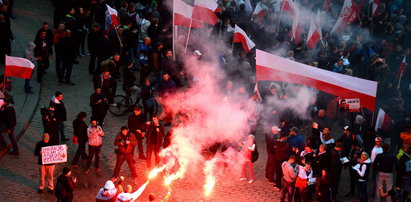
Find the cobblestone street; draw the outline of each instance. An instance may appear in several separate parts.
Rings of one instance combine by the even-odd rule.
[[[79,111],[85,111],[88,115],[88,121],[92,111],[89,106],[89,97],[93,91],[92,78],[88,73],[88,57],[78,58],[80,63],[73,68],[72,81],[77,85],[69,87],[58,85],[56,73],[54,67],[54,60],[51,60],[51,65],[44,78],[38,108],[30,125],[18,143],[20,147],[20,156],[15,157],[8,155],[0,159],[0,201],[54,201],[55,197],[47,193],[43,194],[37,194],[39,176],[37,158],[33,155],[35,144],[40,141],[43,130],[40,111],[40,107],[48,105],[51,98],[58,89],[64,94],[64,100],[68,113],[68,119],[65,123],[66,137],[72,137],[72,122]],[[275,201],[279,200],[279,193],[268,183],[264,177],[265,162],[266,158],[264,136],[257,133],[257,142],[260,152],[260,159],[254,164],[256,180],[253,184],[237,181],[240,174],[232,173],[221,179],[217,179],[217,183],[212,194],[208,198],[203,198],[203,192],[204,176],[190,170],[185,178],[174,182],[171,186],[172,190],[170,201]],[[114,139],[121,126],[127,125],[127,116],[115,117],[108,113],[104,127],[105,133],[101,158],[101,164],[102,172],[96,173],[92,167],[90,174],[84,174],[85,162],[82,162],[80,168],[73,169],[73,176],[80,176],[74,194],[74,201],[94,201],[98,191],[112,175],[116,158],[114,154]],[[45,20],[52,28],[52,17],[53,9],[50,1],[44,0],[20,0],[15,2],[14,11],[17,18],[12,21],[12,29],[16,39],[13,45],[13,55],[20,56],[27,42],[34,40],[35,34]],[[147,201],[148,193],[155,193],[159,199],[166,195],[167,190],[160,175],[148,185],[148,187],[138,201]],[[139,184],[143,184],[147,180],[146,165],[146,160],[136,160]],[[73,146],[71,142],[67,142],[69,148],[68,163],[57,165],[54,178],[61,174],[63,166],[70,164],[77,146]],[[131,182],[131,176],[127,165],[123,165],[121,173],[126,179],[126,184]],[[119,86],[117,92],[122,91]],[[135,185],[134,190],[138,189]]]

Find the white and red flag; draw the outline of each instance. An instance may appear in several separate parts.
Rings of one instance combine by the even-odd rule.
[[[300,38],[302,33],[302,27],[300,23],[299,14],[298,10],[296,8],[293,18],[293,23],[290,32],[291,40],[293,40],[295,44],[298,44],[300,42]]]
[[[391,121],[391,119],[389,115],[385,111],[380,108],[378,112],[378,114],[376,120],[375,131],[378,131],[378,129],[381,129],[386,131],[390,129]]]
[[[215,13],[216,12],[218,11],[218,5],[216,1],[214,0],[195,0],[192,17],[194,19],[199,20],[211,25],[215,25],[217,21],[217,17]]]
[[[253,9],[252,6],[250,2],[250,0],[244,0],[245,8],[246,13],[249,15],[251,15],[253,13]]]
[[[379,12],[381,3],[381,0],[371,0],[372,6],[372,16],[376,16]]]
[[[353,23],[359,16],[360,10],[353,0],[345,0],[344,3],[342,10],[338,19],[331,32],[331,33],[335,32],[339,32],[343,30],[347,24]]]
[[[16,77],[22,78],[25,79],[30,79],[32,75],[33,70],[35,66],[30,60],[24,58],[8,56],[6,54],[5,63],[5,76]]]
[[[257,102],[260,103],[262,102],[262,97],[259,91],[258,86],[258,80],[255,85],[254,91],[255,97]]]
[[[265,11],[267,8],[265,5],[259,2],[256,5],[255,9],[254,10],[253,15],[257,15],[259,18],[263,18],[266,14],[265,15]]]
[[[204,27],[204,23],[198,20],[191,19],[193,10],[193,7],[180,0],[174,0],[174,25],[178,25],[186,27],[190,27],[190,23],[192,28],[202,28]]]
[[[107,8],[107,10],[109,13],[109,14],[111,21],[112,25],[116,28],[119,24],[118,16],[118,12],[114,9],[110,7],[110,6],[106,4]]]
[[[396,77],[398,78],[402,77],[406,69],[407,64],[406,61],[406,57],[404,54],[404,57],[401,63],[400,67],[397,72]]]
[[[283,58],[257,49],[256,52],[256,77],[257,81],[279,81],[303,84],[334,95],[344,98],[360,98],[362,106],[374,112],[377,90],[377,82],[350,76],[329,71],[307,65]]]
[[[308,48],[312,49],[316,47],[316,45],[321,38],[321,35],[319,31],[311,19],[310,26],[306,42],[306,44]]]
[[[276,12],[288,12],[291,16],[295,16],[297,8],[296,7],[295,3],[291,0],[278,0],[276,6]]]
[[[251,40],[241,28],[236,25],[235,26],[234,31],[233,42],[240,43],[242,43],[243,48],[247,53],[250,52],[251,49],[255,47],[255,43],[252,41]]]

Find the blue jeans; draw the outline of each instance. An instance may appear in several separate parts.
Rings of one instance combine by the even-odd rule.
[[[282,179],[283,183],[283,186],[281,190],[281,198],[280,198],[282,202],[286,201],[285,200],[286,194],[287,196],[287,202],[292,202],[293,197],[295,188],[295,182],[287,182],[286,180]]]
[[[64,131],[65,127],[64,122],[60,122],[58,127],[59,127],[60,142],[60,144],[62,140],[65,139],[66,139]]]

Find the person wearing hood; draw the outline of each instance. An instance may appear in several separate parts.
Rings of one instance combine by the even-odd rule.
[[[113,202],[117,201],[117,198],[119,194],[123,192],[124,177],[122,176],[121,176],[117,186],[115,185],[113,181],[109,180],[106,182],[103,188],[101,188],[96,196],[96,202]]]
[[[356,171],[358,175],[358,190],[360,197],[360,202],[366,202],[368,201],[367,188],[367,182],[369,170],[370,170],[371,160],[366,152],[362,152],[361,156],[360,161],[357,165],[353,166],[352,165],[352,169]]]
[[[64,141],[68,141],[69,139],[65,137],[64,128],[65,128],[64,123],[67,119],[67,113],[63,100],[63,96],[62,92],[58,91],[56,91],[55,96],[52,97],[50,102],[49,105],[49,106],[53,106],[55,111],[55,117],[57,120],[59,124],[59,134],[62,142]]]
[[[35,59],[34,54],[34,48],[37,46],[33,43],[35,42],[29,42],[27,45],[26,49],[24,51],[24,58],[28,59],[29,60],[34,63]],[[24,88],[26,93],[29,94],[33,94],[32,87],[31,85],[30,87],[30,83],[31,77],[30,79],[26,79],[25,82]]]
[[[126,191],[119,194],[117,198],[117,202],[132,202],[136,201],[137,198],[143,193],[147,186],[149,182],[150,181],[147,181],[136,191],[132,193],[131,194],[132,188],[130,185],[127,186]]]
[[[71,202],[73,199],[73,193],[77,181],[77,177],[73,177],[71,176],[72,172],[71,171],[68,167],[64,167],[62,173],[57,179],[55,196],[56,196],[58,202],[62,201],[67,202]]]

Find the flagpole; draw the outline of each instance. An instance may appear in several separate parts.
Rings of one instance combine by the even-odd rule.
[[[398,84],[397,85],[397,89],[401,88],[400,87],[401,77],[402,79],[403,74],[402,72],[399,78]]]
[[[6,80],[6,67],[7,61],[5,61],[4,70],[4,74],[3,89],[3,94],[5,94]],[[7,55],[8,54],[5,54],[5,59]]]
[[[284,5],[284,3],[285,5],[284,0],[282,0],[283,5],[282,6],[280,11],[279,22],[277,26],[276,33],[277,34],[281,23],[282,13],[283,13]]]
[[[116,27],[114,28],[118,39],[120,44],[120,47],[123,48],[123,45],[120,37],[118,31]],[[114,24],[113,25],[114,27]]]
[[[185,47],[185,52],[184,50],[185,55],[187,53],[187,49],[190,36],[192,24],[193,18],[192,20],[192,16],[191,15],[190,22],[190,23],[187,37]],[[194,4],[193,9],[196,3],[196,0],[194,0]],[[194,9],[193,10],[194,12]]]
[[[174,20],[175,6],[175,0],[173,0],[173,10],[172,25],[172,46],[173,56],[173,60],[175,60],[175,24]]]

